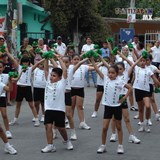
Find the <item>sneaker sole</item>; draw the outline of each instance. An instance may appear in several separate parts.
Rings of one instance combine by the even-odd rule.
[[[101,154],[107,152],[105,149],[103,152],[98,152],[97,150],[97,154]]]
[[[136,142],[133,141],[128,141],[129,143],[140,144],[141,142],[134,143]]]
[[[124,152],[117,152],[117,154],[124,154]]]
[[[110,140],[110,142],[116,142],[118,140]]]
[[[48,152],[45,152],[41,150],[41,153],[51,153],[56,152],[56,150],[52,150]]]

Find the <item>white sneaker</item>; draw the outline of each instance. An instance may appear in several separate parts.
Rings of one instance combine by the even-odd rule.
[[[122,144],[121,146],[119,143],[117,150],[118,155],[119,154],[123,154],[124,153],[124,149]]]
[[[77,136],[75,130],[72,130],[71,133],[70,140],[77,140]]]
[[[160,109],[157,111],[160,112]]]
[[[70,140],[62,142],[64,143],[65,146],[66,144],[66,149],[69,150],[73,150],[73,146]]]
[[[138,108],[134,106],[131,106],[130,110],[133,111],[138,111]]]
[[[14,126],[12,125],[18,124],[17,121],[18,120],[13,119],[13,120],[9,122],[9,125]]]
[[[110,142],[116,142],[117,140],[117,135],[112,133],[112,134],[110,138]]]
[[[97,112],[95,110],[91,116],[92,118],[96,118],[97,116]]]
[[[12,139],[12,135],[10,131],[6,131],[6,136],[8,139]]]
[[[41,149],[41,152],[44,153],[52,152],[56,152],[56,147],[52,144],[48,144],[45,148]]]
[[[34,127],[39,127],[40,125],[40,123],[38,119],[36,119],[34,125]]]
[[[141,125],[143,123],[140,121],[136,124]]]
[[[98,148],[97,153],[101,154],[99,153],[102,153],[106,152],[106,145],[102,145]]]
[[[35,122],[36,118],[33,117],[32,122]]]
[[[144,126],[145,132],[150,133],[151,130],[150,129],[149,120],[145,120],[145,128]]]
[[[10,154],[13,155],[17,154],[17,152],[13,147],[13,146],[9,144],[10,145],[5,146],[4,150],[5,152]]]
[[[134,116],[134,119],[139,119],[139,115],[138,114]]]
[[[157,112],[157,114],[155,114],[155,119],[158,121],[160,121],[160,116]]]
[[[151,126],[152,126],[152,124],[151,119],[148,119],[148,125]]]
[[[86,122],[81,122],[79,126],[80,129],[84,129],[89,130],[92,128],[85,123]]]
[[[66,123],[65,127],[66,129],[70,129],[70,127],[69,123]]]
[[[138,130],[140,132],[141,132],[145,131],[144,124],[142,121],[140,127]]]
[[[44,115],[42,115],[40,121],[41,122],[43,123],[44,121]]]
[[[129,138],[128,142],[138,144],[140,144],[141,141],[135,136],[134,135],[130,135]]]

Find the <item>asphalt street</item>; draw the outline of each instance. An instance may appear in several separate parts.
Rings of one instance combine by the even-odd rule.
[[[108,142],[111,134],[111,128],[109,129],[107,143],[107,152],[101,154],[97,154],[97,150],[101,143],[101,136],[103,113],[103,107],[101,104],[98,114],[98,118],[90,118],[93,111],[93,105],[94,107],[96,89],[94,87],[90,87],[85,89],[85,101],[84,106],[86,123],[91,126],[91,130],[82,130],[78,128],[79,122],[77,112],[75,112],[75,123],[76,131],[78,138],[77,142],[73,140],[74,150],[70,151],[66,150],[64,145],[63,145],[61,136],[58,133],[58,137],[54,142],[56,146],[57,151],[53,153],[41,153],[41,149],[45,147],[47,143],[45,133],[45,129],[43,124],[40,125],[40,127],[34,127],[32,120],[33,117],[27,103],[24,101],[22,106],[18,124],[10,127],[10,131],[11,131],[13,135],[13,139],[9,140],[10,143],[14,145],[18,152],[18,155],[9,155],[4,152],[4,145],[1,139],[0,144],[0,160],[62,160],[101,160],[105,159],[112,160],[160,160],[160,122],[156,121],[152,112],[152,120],[153,124],[151,128],[151,133],[145,133],[147,132],[139,133],[138,130],[138,120],[134,120],[133,117],[138,113],[134,111],[130,111],[130,119],[136,135],[141,140],[141,144],[134,144],[128,142],[128,132],[123,121],[123,129],[124,135],[123,142],[125,154],[119,156],[116,151],[117,149],[118,143]],[[9,120],[13,120],[15,108],[15,102],[14,105],[8,108],[8,114]],[[156,96],[156,100],[159,107],[160,103],[160,92]],[[0,123],[3,124],[1,116],[0,118]],[[70,130],[68,128],[68,134],[70,134]]]

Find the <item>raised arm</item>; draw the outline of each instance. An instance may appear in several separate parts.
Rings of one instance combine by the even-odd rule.
[[[125,56],[120,52],[118,50],[117,52],[123,60],[127,61],[127,63],[131,66],[134,64]]]
[[[50,60],[53,65],[53,68],[57,68],[58,66],[58,65],[54,59],[52,57]]]
[[[64,63],[63,62],[62,58],[60,57],[58,57],[58,61],[60,62],[60,65],[63,71],[63,78],[66,79],[67,79],[67,69]]]
[[[102,72],[100,71],[95,62],[93,57],[90,58],[92,59],[90,59],[92,64],[93,64],[94,67],[96,71],[103,80],[104,76]]]
[[[109,64],[105,61],[101,55],[99,55],[100,58],[105,67],[107,67],[109,70]]]
[[[19,64],[15,58],[8,52],[6,52],[7,55],[13,63],[16,69],[18,69]]]
[[[34,71],[37,66],[41,63],[45,61],[44,57],[43,59],[42,59],[32,66],[32,73]]]
[[[47,80],[49,72],[48,59],[45,59],[44,66],[45,76],[46,80]]]
[[[84,62],[88,61],[88,58],[86,58],[82,60],[74,66],[73,72],[75,73],[75,72]]]
[[[142,56],[133,64],[131,64],[133,65],[129,68],[128,73],[129,78],[131,74],[136,65],[138,64],[143,57]]]

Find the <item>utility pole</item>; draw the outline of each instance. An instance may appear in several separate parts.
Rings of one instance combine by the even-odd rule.
[[[133,9],[135,8],[135,0],[130,0],[130,8]],[[134,23],[130,23],[129,26],[129,28],[134,28]]]

